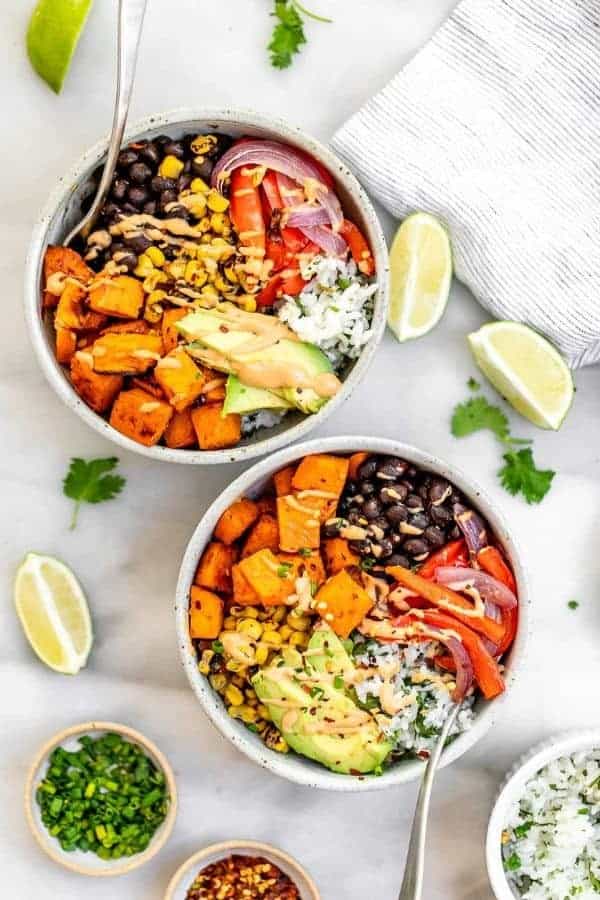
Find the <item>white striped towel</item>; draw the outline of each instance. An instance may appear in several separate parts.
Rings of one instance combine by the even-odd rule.
[[[456,274],[495,318],[523,320],[549,337],[576,368],[600,360],[600,4],[595,0],[463,0],[440,30],[413,60],[335,134],[332,144],[376,198],[398,218],[418,209],[431,212],[446,222],[451,234]]]

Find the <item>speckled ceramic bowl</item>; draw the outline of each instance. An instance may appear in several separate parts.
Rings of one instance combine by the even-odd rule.
[[[39,749],[30,767],[25,786],[25,816],[32,834],[40,847],[53,861],[78,874],[94,876],[113,876],[125,874],[145,864],[159,852],[170,837],[177,814],[177,790],[174,774],[168,761],[155,744],[139,732],[127,726],[111,722],[96,721],[79,724],[65,729],[55,735]],[[64,851],[57,840],[49,834],[42,822],[36,796],[37,787],[47,772],[49,756],[60,745],[69,750],[76,750],[79,746],[77,739],[85,735],[97,738],[108,732],[115,732],[131,743],[138,745],[164,775],[170,796],[170,804],[166,817],[153,836],[146,850],[133,856],[104,860],[92,853],[79,850],[68,852]]]
[[[211,845],[194,854],[182,864],[172,877],[163,900],[186,900],[187,892],[199,872],[211,864],[234,854],[264,857],[290,877],[300,892],[300,900],[320,900],[320,894],[310,875],[298,862],[287,854],[271,845],[252,841],[232,840]]]
[[[538,744],[518,759],[506,776],[497,797],[488,826],[486,845],[486,859],[489,878],[495,897],[499,900],[514,900],[519,896],[511,887],[507,881],[503,865],[501,840],[510,808],[522,796],[526,783],[553,760],[578,752],[600,748],[600,728],[568,732],[554,736]]]
[[[458,487],[487,520],[511,562],[517,580],[520,603],[519,627],[516,639],[505,660],[507,691],[491,703],[479,698],[474,706],[475,716],[471,729],[457,738],[443,754],[442,765],[446,765],[458,758],[477,742],[493,724],[510,693],[524,656],[530,627],[529,594],[522,559],[504,521],[478,486],[463,473],[428,453],[395,441],[380,438],[353,436],[343,436],[310,441],[284,450],[255,465],[235,480],[209,508],[197,527],[189,543],[181,566],[176,595],[176,624],[179,647],[184,667],[194,692],[208,716],[226,738],[255,762],[280,776],[304,785],[339,791],[365,791],[381,789],[419,779],[424,765],[418,760],[401,761],[379,776],[350,776],[333,773],[317,763],[293,753],[283,755],[269,749],[241,723],[228,715],[221,699],[198,669],[196,655],[189,635],[188,622],[189,594],[199,559],[221,514],[240,496],[260,496],[273,473],[310,453],[351,453],[363,450],[375,453],[400,456],[421,467],[448,479]]]
[[[190,132],[221,132],[235,136],[247,135],[283,141],[303,149],[324,164],[335,177],[337,193],[346,212],[360,227],[371,245],[376,263],[379,288],[375,299],[371,338],[359,357],[344,373],[342,389],[317,414],[305,416],[292,411],[275,427],[258,431],[234,448],[215,451],[176,450],[161,446],[145,447],[112,428],[106,420],[87,406],[74,390],[62,367],[56,362],[51,331],[42,319],[40,286],[44,253],[48,244],[59,244],[80,217],[81,202],[90,189],[89,179],[105,154],[105,140],[92,147],[58,183],[33,231],[26,267],[25,282],[25,304],[26,320],[34,349],[45,376],[60,398],[89,425],[121,447],[158,460],[192,464],[209,464],[244,461],[273,451],[303,437],[341,406],[364,376],[384,332],[388,300],[388,255],[384,237],[375,212],[366,194],[350,170],[324,145],[282,121],[244,110],[190,110],[184,109],[154,115],[130,126],[125,141],[154,137],[165,132],[174,138]]]

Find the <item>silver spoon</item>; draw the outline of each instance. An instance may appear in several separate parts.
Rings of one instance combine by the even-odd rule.
[[[64,245],[68,246],[79,233],[85,238],[90,234],[109,191],[119,154],[128,113],[134,80],[138,50],[147,0],[119,0],[118,22],[117,81],[113,121],[104,168],[93,203],[86,214],[67,236]]]
[[[456,703],[451,708],[426,766],[421,783],[414,815],[406,861],[403,882],[399,893],[398,900],[420,900],[422,895],[425,855],[426,836],[431,795],[434,779],[441,755],[460,708],[460,703]]]

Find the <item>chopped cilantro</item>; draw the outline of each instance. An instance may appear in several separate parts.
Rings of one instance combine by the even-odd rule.
[[[333,682],[335,690],[343,690],[345,686],[344,678],[340,675],[336,675]]]
[[[471,377],[468,379],[467,386],[468,386],[470,390],[475,391],[479,390],[481,386],[479,382],[475,379],[475,378]]]
[[[376,563],[376,558],[369,556],[365,556],[360,562],[360,568],[364,571],[369,571],[375,567]]]
[[[513,852],[510,857],[507,858],[504,863],[505,868],[510,871],[514,871],[520,868],[522,864],[520,858],[516,852]]]
[[[298,549],[298,554],[302,557],[306,558],[312,556],[312,551],[310,548],[302,547]]]
[[[224,650],[224,646],[222,642],[220,640],[216,640],[212,642],[212,649],[215,654],[223,654]]]
[[[519,838],[525,837],[533,825],[534,824],[532,821],[528,821],[514,828],[514,832],[515,836]]]
[[[282,562],[277,569],[277,577],[284,579],[288,577],[289,573],[292,568],[292,564],[288,562]]]
[[[275,68],[283,69],[290,66],[295,56],[306,42],[303,16],[322,22],[328,23],[332,20],[311,12],[302,6],[298,0],[275,0],[274,8],[271,14],[277,19],[277,23],[274,27],[268,47],[271,63]]]
[[[311,698],[316,698],[320,699],[324,694],[324,689],[317,685],[314,685],[310,690],[310,694]]]
[[[579,606],[579,602],[575,600],[570,600],[567,605],[569,609],[574,610],[578,608]]]

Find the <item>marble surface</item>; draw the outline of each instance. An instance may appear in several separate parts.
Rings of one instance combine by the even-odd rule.
[[[21,307],[22,269],[29,231],[54,179],[107,128],[110,116],[113,2],[97,0],[63,95],[56,99],[29,70],[22,47],[29,4],[0,4],[5,120],[1,145],[2,328],[0,332],[0,401],[3,454],[0,462],[2,603],[0,638],[1,704],[0,869],[11,898],[46,900],[161,900],[171,873],[189,854],[208,842],[238,836],[275,842],[302,860],[313,872],[325,900],[394,899],[397,895],[416,786],[370,795],[329,795],[295,787],[254,766],[222,740],[202,714],[184,678],[177,653],[172,613],[174,583],[185,544],[207,504],[241,469],[235,466],[206,469],[160,465],[120,451],[127,487],[120,500],[82,510],[77,531],[68,532],[70,509],[60,485],[71,455],[108,455],[114,448],[70,413],[52,393],[35,365],[24,328]],[[535,627],[527,667],[496,728],[468,755],[440,775],[434,800],[425,895],[429,900],[491,900],[483,856],[484,833],[494,794],[509,764],[534,742],[562,729],[595,723],[600,658],[598,588],[600,568],[598,368],[578,372],[575,404],[560,434],[545,434],[511,415],[517,434],[534,438],[538,463],[558,470],[555,486],[540,508],[530,508],[497,487],[498,447],[486,433],[460,442],[449,435],[449,412],[467,394],[466,381],[474,370],[464,338],[486,316],[464,289],[455,285],[445,319],[430,337],[401,348],[388,335],[366,380],[348,404],[322,428],[322,434],[361,432],[399,438],[431,450],[466,469],[486,487],[512,522],[529,562],[535,606]],[[454,5],[450,0],[318,0],[319,11],[335,16],[335,25],[309,26],[310,41],[301,60],[287,73],[274,72],[265,62],[268,1],[234,0],[212,5],[193,0],[150,3],[132,115],[183,105],[243,105],[284,116],[324,139],[373,91],[381,86],[423,43]],[[154,738],[175,765],[182,803],[173,838],[157,859],[141,870],[117,881],[85,880],[62,870],[42,856],[27,831],[22,810],[22,790],[27,764],[41,742],[66,725],[93,717],[125,721]],[[17,561],[30,549],[57,554],[74,567],[88,591],[97,637],[88,668],[74,679],[46,670],[29,652],[12,609],[11,582]],[[581,603],[575,612],[567,607],[571,598]]]

